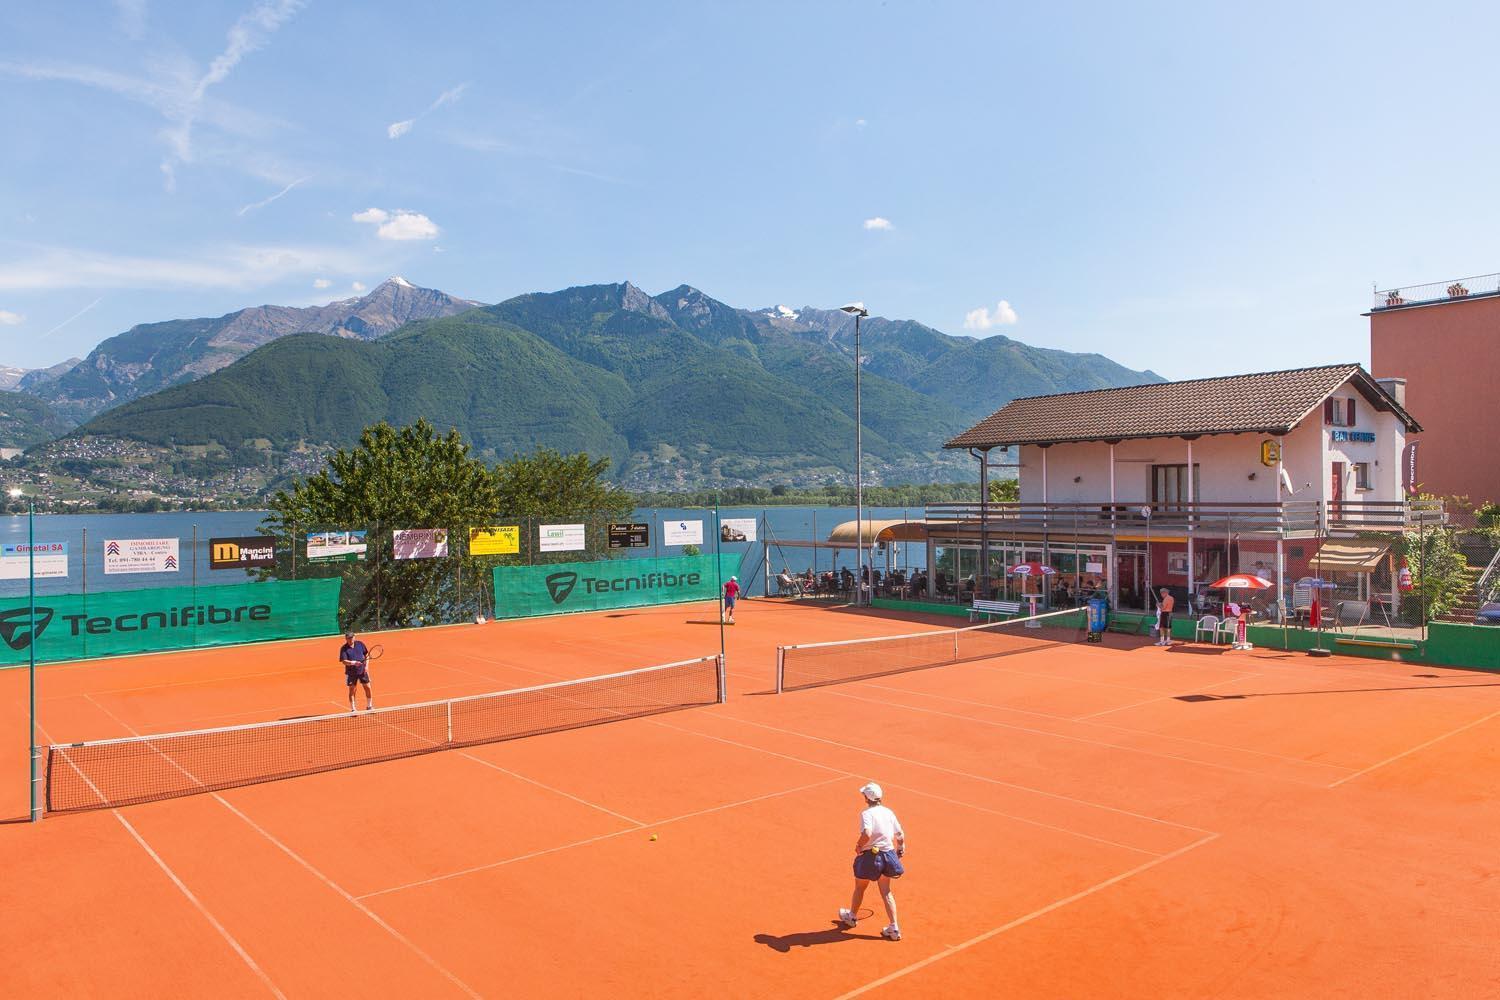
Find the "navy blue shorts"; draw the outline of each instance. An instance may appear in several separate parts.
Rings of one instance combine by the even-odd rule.
[[[370,680],[367,668],[365,665],[351,667],[345,666],[346,680],[346,684],[352,687],[357,683],[370,684]]]
[[[866,850],[857,855],[853,864],[853,873],[856,878],[867,881],[875,881],[882,877],[899,878],[904,874],[904,867],[895,851],[876,851]]]
[[[734,607],[737,600],[737,595],[725,595],[725,604],[730,608]]]

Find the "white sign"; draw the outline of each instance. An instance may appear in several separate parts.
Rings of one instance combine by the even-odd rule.
[[[585,547],[585,524],[560,524],[558,525],[540,525],[539,530],[539,549],[544,552],[565,551],[582,551]]]
[[[727,518],[720,521],[720,536],[721,542],[752,542],[756,540],[757,518]]]
[[[395,529],[393,533],[393,551],[394,559],[399,560],[447,557],[449,550],[448,529]]]
[[[68,576],[68,542],[37,542],[34,548],[35,578],[64,578]],[[29,579],[33,555],[26,544],[7,544],[0,548],[0,579],[13,580]]]
[[[703,545],[703,520],[664,521],[663,532],[663,543],[668,546],[693,545]]]
[[[1104,564],[1101,562],[1086,562],[1085,568],[1085,572],[1093,574],[1102,573],[1104,570]]]
[[[126,539],[116,540],[106,539],[104,543],[104,573],[109,574],[175,572],[179,571],[179,538],[167,538]]]

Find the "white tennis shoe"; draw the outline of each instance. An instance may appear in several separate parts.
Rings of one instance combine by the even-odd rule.
[[[857,922],[857,915],[852,911],[845,908],[840,908],[839,913],[839,918],[842,924],[847,928],[852,928],[856,926]]]

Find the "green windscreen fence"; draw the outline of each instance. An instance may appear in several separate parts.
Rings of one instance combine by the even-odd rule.
[[[338,632],[339,578],[295,581],[270,581],[218,586],[160,588],[95,593],[38,596],[33,630],[27,598],[8,598],[0,602],[0,666],[27,663],[33,643],[38,661],[54,661],[332,634]]]
[[[740,553],[719,555],[720,569],[716,574],[713,555],[621,559],[585,562],[557,563],[539,566],[505,566],[493,568],[496,619],[717,599],[720,579],[726,581],[739,572]]]

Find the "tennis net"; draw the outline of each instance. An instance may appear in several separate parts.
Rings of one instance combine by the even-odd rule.
[[[252,784],[463,747],[527,737],[721,702],[726,698],[723,659],[717,655],[618,673],[441,701],[213,729],[49,746],[46,788],[47,810],[58,813],[122,806]]]
[[[777,647],[777,691],[795,690],[1010,654],[1081,641],[1086,633],[1086,610],[1072,609],[980,625],[891,636],[796,645]]]

